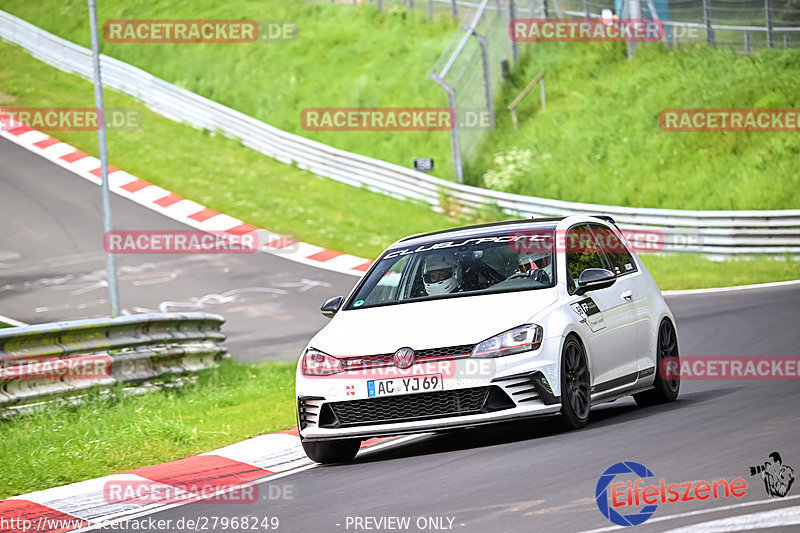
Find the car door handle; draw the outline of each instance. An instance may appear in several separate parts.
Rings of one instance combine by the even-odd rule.
[[[631,301],[630,300],[632,299],[632,291],[630,290],[626,290],[621,293],[621,297],[625,300]]]

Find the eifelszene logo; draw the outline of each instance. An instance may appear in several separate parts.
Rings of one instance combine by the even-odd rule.
[[[722,478],[712,482],[702,480],[668,484],[662,476],[657,483],[644,486],[645,478],[654,478],[655,474],[642,464],[630,461],[615,463],[605,470],[598,480],[595,493],[596,502],[600,511],[608,520],[617,525],[626,527],[642,524],[654,514],[660,504],[699,501],[711,499],[716,500],[733,497],[740,498],[745,495],[748,487],[745,479],[737,478],[730,481]],[[614,482],[618,477],[622,478]]]

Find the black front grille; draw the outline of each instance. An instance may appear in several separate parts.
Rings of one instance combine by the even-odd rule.
[[[493,405],[487,408],[487,398],[491,389],[498,389],[492,393],[507,396],[498,386],[478,387],[416,394],[329,403],[323,407],[331,407],[336,420],[326,426],[329,427],[344,427],[364,425],[392,423],[481,413],[499,409]],[[509,402],[504,408],[513,407],[513,402]],[[321,420],[320,426],[324,427]]]

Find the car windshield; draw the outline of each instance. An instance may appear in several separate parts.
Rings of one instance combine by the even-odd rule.
[[[442,298],[545,288],[554,286],[554,258],[551,250],[541,243],[552,242],[553,229],[522,231],[432,242],[389,250],[384,254],[344,309],[357,309]]]

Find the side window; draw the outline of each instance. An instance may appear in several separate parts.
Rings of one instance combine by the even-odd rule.
[[[628,250],[624,244],[610,228],[596,224],[591,224],[590,226],[598,242],[600,242],[607,259],[612,267],[610,270],[619,276],[628,273],[637,271],[636,263]]]
[[[573,293],[577,286],[580,273],[587,268],[600,268],[612,270],[601,248],[587,225],[580,225],[569,229],[566,235],[565,243],[568,280],[567,280],[569,292]]]

